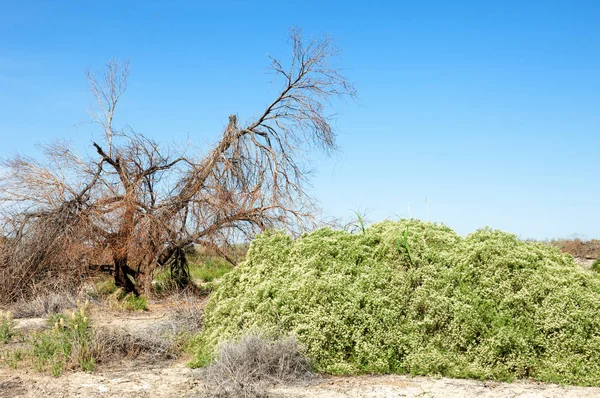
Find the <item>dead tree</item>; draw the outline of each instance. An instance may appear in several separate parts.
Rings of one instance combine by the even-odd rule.
[[[0,259],[4,270],[14,269],[18,260],[41,270],[49,263],[81,263],[97,256],[107,255],[114,265],[115,283],[128,291],[149,293],[154,269],[169,262],[185,280],[187,263],[182,249],[193,243],[217,249],[270,228],[301,230],[310,224],[315,207],[306,190],[308,168],[304,160],[307,150],[318,148],[328,152],[336,149],[335,136],[326,111],[332,97],[354,96],[354,87],[329,63],[338,53],[329,37],[303,42],[299,31],[291,31],[292,57],[287,66],[272,57],[271,63],[277,82],[282,86],[275,99],[251,122],[241,125],[233,114],[220,139],[207,155],[198,158],[192,149],[178,150],[160,147],[155,141],[132,131],[115,130],[113,120],[119,100],[126,88],[129,65],[110,62],[101,80],[88,72],[88,78],[98,105],[92,115],[104,132],[102,140],[93,144],[97,158],[84,159],[65,146],[55,145],[46,148],[47,162],[17,157],[4,162],[8,172],[0,178],[0,208],[5,234],[12,244],[0,247]],[[57,252],[47,249],[56,246],[56,241],[65,246]],[[46,245],[32,245],[41,235]],[[34,272],[30,278],[41,278]]]

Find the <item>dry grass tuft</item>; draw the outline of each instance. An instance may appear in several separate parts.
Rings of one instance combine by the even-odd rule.
[[[268,340],[256,335],[249,335],[236,342],[226,343],[222,345],[215,361],[202,371],[205,382],[205,396],[216,398],[269,397],[266,386],[279,383],[289,383],[312,378],[311,366],[309,362],[301,353],[296,340],[292,337],[274,341]]]
[[[191,332],[197,332],[202,329],[204,309],[202,305],[183,305],[185,306],[178,307],[172,310],[170,317],[174,329],[178,331]]]
[[[26,318],[41,317],[62,312],[67,309],[73,309],[77,307],[77,298],[75,294],[68,290],[47,292],[36,295],[26,300],[19,301],[12,304],[10,308],[15,318]]]
[[[155,333],[148,333],[140,334],[101,328],[96,330],[94,337],[94,341],[96,349],[94,354],[99,363],[107,363],[124,358],[131,359],[141,358],[155,360],[165,360],[174,359],[179,356],[179,350],[172,340],[163,335]]]

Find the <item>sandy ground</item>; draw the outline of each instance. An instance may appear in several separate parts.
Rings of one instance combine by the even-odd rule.
[[[155,366],[138,363],[132,363],[92,373],[77,372],[65,374],[57,378],[30,370],[26,371],[0,369],[0,397],[82,397],[183,397],[189,394],[196,386],[196,379],[193,375],[195,371],[185,367],[184,364],[167,364],[163,363]]]
[[[153,305],[151,310],[147,311],[130,312],[122,311],[112,311],[103,307],[90,308],[90,316],[94,327],[112,329],[125,331],[133,333],[143,333],[149,329],[156,328],[171,324],[167,312],[169,307],[163,306]],[[39,330],[48,326],[46,317],[38,317],[36,318],[25,318],[15,319],[15,328],[27,331]],[[73,310],[66,310],[67,314]]]
[[[33,372],[0,369],[0,397],[70,397],[108,397],[112,398],[123,397],[171,397],[202,396],[202,382],[199,371],[188,368],[181,362],[152,365],[136,363],[123,364],[91,374],[80,372],[69,373],[57,378]],[[275,386],[270,390],[276,397],[303,398],[380,398],[413,397],[484,398],[488,397],[515,398],[560,398],[583,398],[600,397],[600,388],[567,387],[527,382],[510,383],[487,382],[441,378],[437,379],[432,378],[400,376],[364,376],[360,377],[340,377],[322,378],[305,384],[289,386]]]

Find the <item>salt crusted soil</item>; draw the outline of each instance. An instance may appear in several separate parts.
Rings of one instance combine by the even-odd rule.
[[[203,387],[200,372],[186,367],[184,361],[149,364],[134,362],[118,364],[91,374],[80,372],[68,373],[58,378],[31,371],[0,369],[0,397],[115,397],[202,397]],[[552,385],[529,382],[505,383],[453,379],[398,376],[361,376],[359,377],[326,377],[307,383],[289,386],[274,386],[271,391],[275,397],[304,398],[357,398],[434,397],[463,398],[477,397],[528,398],[538,397],[583,398],[600,397],[600,388],[590,388]]]

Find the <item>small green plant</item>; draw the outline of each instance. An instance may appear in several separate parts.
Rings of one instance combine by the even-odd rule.
[[[11,351],[7,350],[5,352],[3,356],[4,362],[12,369],[17,369],[18,365],[18,364],[23,358],[23,351],[19,349],[16,349]]]
[[[357,217],[358,225],[363,233],[364,233],[366,228],[365,229],[365,224],[363,218],[360,214],[359,212],[355,211],[355,213]]]
[[[57,314],[52,314],[48,316],[47,321],[46,321],[49,327],[55,327],[55,324],[59,323],[60,324],[64,324],[64,322],[68,320],[67,316],[63,313],[55,313]]]
[[[96,283],[96,289],[98,293],[102,296],[107,296],[113,294],[117,289],[117,287],[113,279],[106,279],[108,280],[101,281]]]
[[[403,248],[406,252],[408,256],[411,266],[414,266],[414,261],[411,252],[410,246],[408,242],[408,226],[407,226],[402,236],[402,238],[398,238],[397,245],[397,249],[399,253],[402,253]]]
[[[85,371],[86,372],[91,372],[94,370],[95,362],[95,358],[91,356],[84,358],[79,362],[81,370]]]
[[[139,296],[130,293],[122,299],[120,303],[122,308],[131,311],[145,311],[148,309],[147,304],[147,299],[143,296]]]
[[[47,364],[55,355],[59,350],[59,342],[54,339],[53,333],[43,332],[33,336],[33,344],[32,348],[33,364],[35,369],[40,372],[44,370]]]
[[[57,360],[53,362],[51,368],[51,372],[52,376],[57,377],[58,377],[63,373],[65,364],[63,361]]]
[[[15,334],[14,327],[14,320],[12,319],[12,315],[10,311],[3,313],[0,310],[0,340],[3,344],[7,344],[10,340]]]
[[[591,269],[595,272],[600,273],[600,259],[596,259],[592,264],[592,268]]]

